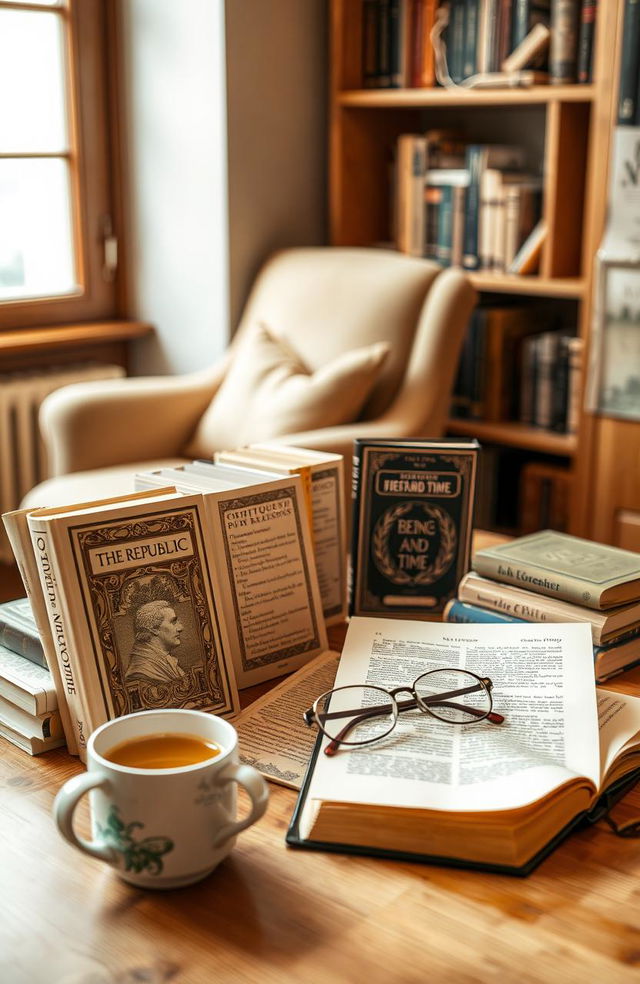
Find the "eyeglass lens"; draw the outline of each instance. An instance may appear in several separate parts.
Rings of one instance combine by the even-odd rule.
[[[386,691],[380,688],[368,686],[346,686],[331,691],[319,698],[316,707],[316,718],[323,732],[331,739],[338,739],[344,744],[362,744],[378,740],[393,731],[397,716],[397,707],[395,702]]]
[[[417,699],[425,710],[444,721],[460,724],[469,723],[487,716],[491,710],[491,696],[485,685],[474,675],[465,671],[456,669],[443,669],[429,672],[419,677],[415,682],[414,687]]]

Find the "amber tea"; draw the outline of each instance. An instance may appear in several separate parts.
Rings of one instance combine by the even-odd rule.
[[[195,735],[176,733],[145,735],[127,740],[115,746],[104,753],[104,758],[117,765],[140,769],[174,769],[199,763],[218,756],[223,751],[219,745]]]

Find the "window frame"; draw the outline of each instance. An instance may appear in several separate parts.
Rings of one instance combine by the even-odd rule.
[[[67,157],[70,169],[71,224],[74,243],[77,290],[64,295],[0,300],[0,330],[49,325],[69,324],[114,317],[118,308],[115,275],[104,275],[104,235],[115,223],[113,202],[115,186],[111,100],[113,79],[109,69],[113,47],[113,0],[62,0],[60,7],[43,7],[33,3],[8,0],[0,6],[13,10],[44,11],[46,15],[63,17],[67,24],[65,50],[69,141]]]

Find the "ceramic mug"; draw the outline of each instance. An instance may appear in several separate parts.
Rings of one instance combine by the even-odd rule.
[[[121,878],[139,887],[167,889],[187,885],[206,877],[231,852],[237,834],[257,821],[265,812],[269,796],[266,782],[256,770],[239,762],[237,733],[229,722],[210,714],[193,710],[169,709],[138,712],[112,720],[94,731],[87,744],[87,772],[70,779],[57,794],[53,809],[56,824],[68,842],[87,854],[110,864]],[[104,758],[113,748],[132,739],[160,734],[184,734],[201,738],[218,746],[221,752],[214,758],[177,768],[143,769],[123,766]],[[75,834],[72,817],[80,798],[89,792],[93,840],[87,841]],[[236,820],[237,783],[246,790],[253,804],[245,819]]]

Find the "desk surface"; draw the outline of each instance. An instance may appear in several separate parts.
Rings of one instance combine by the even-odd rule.
[[[640,978],[640,841],[617,839],[603,823],[574,834],[527,879],[428,866],[287,849],[283,839],[295,802],[295,792],[273,785],[266,818],[241,836],[232,854],[209,878],[196,886],[166,893],[142,892],[121,882],[107,867],[81,855],[60,839],[51,819],[51,803],[60,784],[83,768],[63,750],[32,758],[3,742],[0,764],[0,979],[5,984],[206,984],[228,981],[255,984],[379,982],[509,982],[637,982]],[[640,694],[639,668],[614,681],[617,688]],[[619,807],[621,818],[640,816],[640,788]],[[78,809],[80,827],[86,829],[87,815]],[[341,644],[340,630],[333,633],[333,646]]]

